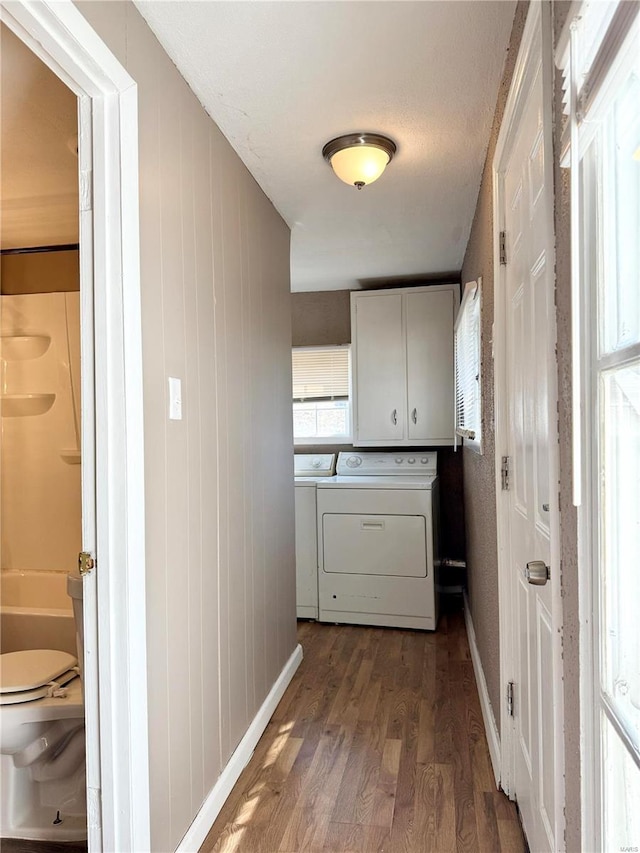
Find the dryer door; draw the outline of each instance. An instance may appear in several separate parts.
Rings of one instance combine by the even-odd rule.
[[[322,516],[322,527],[324,558],[323,568],[326,573],[376,575],[403,577],[426,577],[428,561],[426,520],[424,516],[356,514],[327,514]]]

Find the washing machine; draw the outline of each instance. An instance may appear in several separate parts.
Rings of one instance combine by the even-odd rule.
[[[335,474],[336,453],[327,454],[294,454],[295,515],[296,585],[296,595],[297,617],[305,619],[318,619],[318,576],[316,490],[317,483]]]
[[[351,452],[339,453],[336,476],[320,480],[316,484],[318,559],[319,621],[435,630],[438,616],[435,570],[438,564],[438,505],[437,453],[433,452]]]

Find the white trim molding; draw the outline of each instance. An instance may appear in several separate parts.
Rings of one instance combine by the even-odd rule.
[[[290,657],[223,771],[201,807],[177,848],[177,853],[197,853],[205,839],[239,777],[251,758],[256,746],[267,726],[279,702],[301,663],[303,658],[302,646],[298,644]]]
[[[472,661],[479,694],[481,708],[492,766],[497,789],[499,788],[501,779],[500,755],[501,751],[500,742],[500,737],[495,717],[489,696],[488,689],[479,651],[477,645],[476,636],[467,594],[464,592],[464,610],[465,622]]]
[[[141,853],[150,849],[146,633],[144,465],[138,199],[138,123],[136,83],[70,0],[0,0],[1,19],[79,98],[79,165],[81,173],[80,252],[81,279],[83,514],[83,549],[95,556],[96,568],[84,579],[85,658],[84,681],[87,748],[88,850],[129,850]]]

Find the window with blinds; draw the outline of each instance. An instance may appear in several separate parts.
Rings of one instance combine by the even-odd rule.
[[[350,387],[350,346],[296,348],[292,349],[292,385],[294,438],[297,443],[319,443],[342,442],[350,440],[351,425],[349,391]]]
[[[480,383],[481,363],[480,357],[481,337],[481,279],[466,284],[461,305],[456,322],[454,332],[455,374],[455,424],[456,434],[466,440],[467,445],[481,453],[481,387]]]
[[[349,346],[336,346],[336,347],[294,348],[292,351],[293,401],[349,399]]]

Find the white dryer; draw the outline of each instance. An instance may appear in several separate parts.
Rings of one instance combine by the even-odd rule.
[[[438,503],[437,454],[433,452],[364,453],[354,451],[338,454],[337,476],[318,481],[317,488],[319,620],[323,621],[435,630],[438,616],[434,573],[438,560]]]
[[[334,474],[336,457],[335,453],[328,454],[294,454],[295,510],[296,585],[297,618],[318,619],[317,530],[316,503],[316,483]]]

